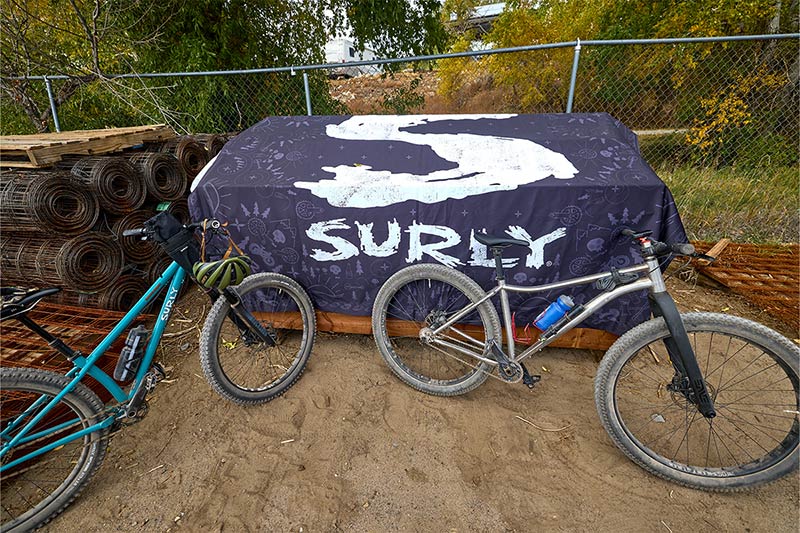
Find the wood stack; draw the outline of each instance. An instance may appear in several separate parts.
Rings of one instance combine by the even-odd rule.
[[[169,263],[162,250],[152,243],[122,236],[125,230],[139,228],[160,209],[170,211],[182,222],[188,222],[188,183],[210,159],[206,146],[218,151],[227,139],[219,136],[179,137],[167,126],[82,131],[28,136],[0,137],[0,166],[12,169],[0,171],[0,223],[4,228],[0,242],[0,266],[3,284],[27,287],[61,286],[63,290],[57,297],[61,303],[114,310],[128,310]]]

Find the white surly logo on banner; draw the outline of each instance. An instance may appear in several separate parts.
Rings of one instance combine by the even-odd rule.
[[[526,139],[459,133],[416,133],[400,131],[404,128],[445,120],[505,119],[516,115],[465,115],[395,116],[354,116],[340,124],[326,126],[326,133],[330,137],[348,140],[395,141],[430,147],[440,158],[457,164],[456,168],[423,174],[374,169],[367,165],[344,165],[321,167],[325,171],[333,173],[336,177],[315,182],[302,181],[294,182],[296,187],[310,190],[315,196],[326,199],[332,206],[362,208],[383,207],[410,200],[431,204],[451,199],[459,199],[499,191],[513,190],[520,186],[542,180],[551,176],[557,179],[571,179],[579,172],[565,156]]]
[[[387,236],[384,242],[377,244],[373,232],[374,223],[363,224],[355,220],[355,225],[358,229],[359,243],[353,243],[343,236],[332,232],[351,229],[351,225],[344,218],[312,223],[305,233],[311,240],[326,244],[328,249],[313,248],[309,257],[319,262],[344,261],[362,254],[373,257],[387,257],[400,253],[402,232],[408,234],[406,264],[422,261],[426,256],[450,267],[466,264],[450,253],[458,246],[462,246],[462,236],[455,230],[447,226],[422,224],[414,220],[404,232],[396,219],[387,222]],[[566,233],[566,227],[561,227],[547,234],[534,238],[521,226],[509,226],[505,233],[512,237],[525,241],[528,249],[524,259],[525,267],[539,269],[545,264],[544,253],[545,246],[564,237]],[[469,236],[469,266],[495,268],[494,258],[487,256],[486,247],[475,239],[475,231],[471,230]],[[506,268],[515,267],[521,260],[516,258],[507,258],[502,260]]]

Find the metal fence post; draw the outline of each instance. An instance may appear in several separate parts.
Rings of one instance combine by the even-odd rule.
[[[48,96],[56,132],[61,132],[59,120],[56,107],[55,100],[53,95],[51,81],[47,76],[44,76],[44,79]]]
[[[307,71],[303,72],[304,87],[306,104],[307,113],[308,117],[312,115],[312,111],[310,94],[309,81]]]
[[[577,72],[579,61],[581,46],[580,39],[577,39],[577,43],[574,49],[574,55],[571,76],[566,113],[571,113],[572,111]]]

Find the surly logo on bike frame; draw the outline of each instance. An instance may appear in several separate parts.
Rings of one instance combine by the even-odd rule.
[[[175,301],[179,291],[174,288],[172,288],[167,296],[164,304],[163,311],[161,316],[161,320],[167,320],[171,312],[172,307]]]
[[[455,230],[447,226],[422,224],[414,220],[404,231],[396,219],[387,222],[387,237],[381,242],[377,242],[374,233],[374,223],[362,223],[357,220],[353,223],[358,230],[358,245],[343,236],[335,234],[337,230],[351,230],[351,225],[344,219],[333,219],[312,224],[306,231],[306,235],[314,241],[327,244],[326,249],[313,248],[309,257],[319,262],[334,261],[343,261],[362,254],[372,257],[388,257],[400,253],[403,242],[403,234],[407,234],[406,244],[405,263],[411,263],[424,260],[426,256],[450,267],[466,264],[448,252],[466,244],[469,249],[469,259],[466,263],[471,266],[494,268],[494,258],[487,258],[486,247],[475,240],[475,229],[471,230],[466,240]],[[562,227],[534,239],[526,229],[519,226],[509,226],[505,233],[514,238],[528,242],[528,251],[524,258],[525,267],[539,269],[545,264],[544,249],[546,245],[564,237],[567,229]],[[503,262],[505,267],[512,268],[521,261],[517,258],[504,258]]]

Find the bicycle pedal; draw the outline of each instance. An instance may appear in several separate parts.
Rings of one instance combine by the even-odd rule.
[[[524,364],[521,364],[523,372],[523,376],[522,381],[531,391],[536,384],[541,380],[541,375],[531,375],[527,369]]]
[[[166,370],[157,362],[153,362],[151,369],[154,375],[156,382],[160,382],[167,377]]]
[[[539,381],[541,381],[541,375],[530,375],[526,376],[523,376],[523,382],[528,388],[532,390]]]

